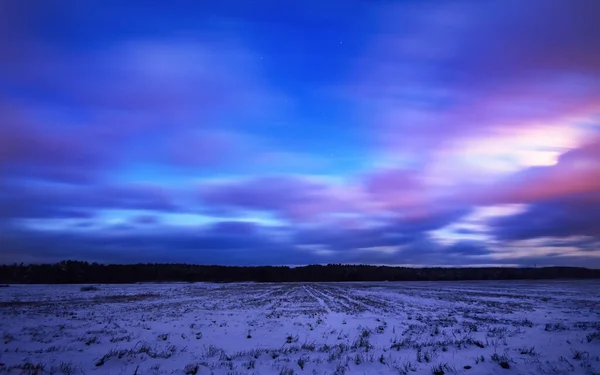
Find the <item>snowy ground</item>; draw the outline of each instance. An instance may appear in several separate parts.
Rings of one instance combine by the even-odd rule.
[[[0,289],[0,374],[288,374],[600,374],[600,281],[542,281],[536,282],[322,283],[258,284],[253,283],[215,284],[206,283],[188,284],[98,285],[98,290],[82,291],[82,285],[40,286],[14,285]]]

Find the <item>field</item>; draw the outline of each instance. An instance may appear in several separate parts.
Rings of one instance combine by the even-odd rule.
[[[148,284],[126,285],[13,285],[0,289],[0,374],[378,374],[600,374],[600,281],[515,281],[508,282],[322,283]]]

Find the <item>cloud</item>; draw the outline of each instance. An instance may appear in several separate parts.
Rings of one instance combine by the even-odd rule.
[[[435,215],[419,217],[403,218],[399,216],[395,217],[382,218],[379,222],[359,227],[346,227],[340,226],[335,222],[321,225],[317,227],[300,227],[295,229],[292,239],[294,244],[299,245],[319,246],[342,258],[351,257],[358,257],[363,260],[368,255],[376,255],[380,258],[385,256],[397,263],[401,258],[393,258],[400,254],[406,256],[413,251],[426,253],[427,248],[444,249],[431,240],[430,231],[443,227],[465,215],[464,210],[449,212],[439,212]],[[443,252],[436,257],[443,258]],[[426,248],[420,247],[426,243]]]
[[[0,218],[8,219],[41,218],[91,218],[100,210],[109,209],[124,209],[166,211],[176,211],[181,209],[174,201],[167,191],[157,186],[145,184],[130,184],[132,185],[76,186],[67,187],[61,186],[34,186],[10,185],[0,186]]]
[[[159,224],[160,222],[160,218],[154,215],[137,215],[133,220],[134,223],[144,225],[152,225]]]
[[[554,239],[529,245],[520,244],[491,246],[489,242],[465,241],[446,246],[433,241],[426,228],[436,228],[443,225],[440,220],[433,220],[430,224],[413,227],[392,223],[368,229],[326,228],[310,229],[294,226],[274,227],[239,221],[216,222],[212,224],[185,228],[165,225],[149,228],[131,225],[117,227],[87,228],[77,231],[63,229],[51,231],[32,230],[21,227],[6,227],[0,235],[0,239],[9,251],[1,253],[0,262],[51,262],[67,259],[75,259],[113,263],[160,262],[179,262],[203,264],[240,265],[288,265],[342,263],[356,263],[436,266],[487,265],[491,264],[524,265],[542,264],[549,265],[587,265],[598,264],[597,241],[587,240],[584,245],[582,240],[559,243]],[[539,252],[549,247],[554,247],[552,252]]]
[[[110,140],[95,130],[87,131],[65,129],[63,132],[59,132],[27,113],[26,109],[7,101],[0,101],[0,111],[2,115],[0,130],[0,178],[40,178],[55,181],[74,183],[90,183],[98,178],[99,173],[110,163],[112,155],[104,151],[101,145],[107,146]]]
[[[383,206],[390,208],[404,208],[416,205],[422,205],[424,201],[427,201],[427,193],[425,184],[419,178],[420,176],[413,170],[388,169],[373,171],[365,176],[363,183],[366,191],[370,197],[378,202]]]
[[[382,9],[382,24],[356,65],[356,78],[348,90],[355,104],[366,112],[383,156],[401,166],[408,163],[419,166],[430,179],[450,181],[456,178],[482,178],[481,174],[497,165],[496,173],[509,169],[510,173],[525,163],[544,164],[555,155],[577,146],[585,132],[581,124],[600,114],[600,59],[595,51],[600,45],[600,28],[590,15],[600,10],[596,1],[582,0],[575,3],[519,2],[450,2],[435,5],[407,3]],[[546,137],[548,133],[561,135],[557,138]],[[519,142],[522,137],[527,137],[528,143]]]
[[[0,173],[7,178],[31,178],[72,183],[91,182],[106,173],[137,167],[142,163],[152,163],[166,169],[187,169],[215,167],[249,158],[249,153],[256,152],[243,135],[259,121],[265,121],[281,112],[285,106],[281,94],[267,84],[257,56],[227,29],[212,34],[195,31],[170,37],[146,37],[126,34],[123,38],[104,38],[96,48],[72,50],[73,46],[61,43],[55,34],[48,38],[11,23],[3,26],[14,40],[7,42],[7,48],[22,43],[28,47],[0,63],[0,77],[11,89],[10,100],[0,97],[0,111],[3,115],[0,133]],[[44,13],[40,6],[27,12],[10,0],[6,11],[28,24],[37,24],[37,12]],[[64,18],[65,8],[54,10]],[[107,11],[106,17],[118,16]],[[90,22],[100,22],[92,16]]]
[[[252,236],[256,234],[260,229],[258,225],[250,222],[238,221],[221,221],[216,223],[210,227],[210,231],[215,234],[219,234],[233,236]]]
[[[254,211],[260,211],[273,214],[285,220],[298,221],[304,221],[318,219],[334,214],[356,211],[358,202],[352,199],[352,192],[346,192],[341,188],[318,179],[300,176],[285,176],[268,176],[222,182],[208,183],[200,186],[200,197],[204,205],[211,210],[221,210],[227,212]]]
[[[502,217],[492,222],[492,230],[494,235],[500,239],[505,240],[531,239],[538,237],[566,237],[579,235],[600,237],[600,193],[592,194],[575,194],[537,202],[530,205],[526,211],[517,215]]]
[[[483,255],[487,255],[491,252],[483,243],[474,241],[459,241],[447,247],[444,251],[451,254],[460,256]]]
[[[246,265],[277,264],[302,264],[303,260],[300,253],[284,244],[278,243],[265,234],[250,234],[228,233],[214,227],[210,227],[187,229],[164,226],[160,229],[138,230],[130,228],[113,228],[82,232],[43,232],[23,230],[4,231],[0,236],[1,241],[8,246],[9,251],[3,252],[0,262],[8,263],[20,261],[53,262],[63,259],[76,259],[114,263],[163,262],[179,262],[203,264]]]
[[[439,246],[421,239],[408,242],[403,246],[401,252],[387,252],[375,250],[373,238],[354,242],[351,246],[364,245],[369,247],[339,248],[341,238],[324,241],[319,245],[304,245],[293,239],[279,239],[271,234],[271,228],[241,223],[224,222],[201,227],[187,229],[163,226],[159,229],[143,230],[128,226],[120,228],[107,228],[90,231],[76,232],[55,231],[47,232],[14,229],[2,232],[0,239],[8,245],[9,251],[3,254],[0,260],[5,262],[36,261],[58,261],[64,259],[81,259],[90,261],[113,262],[180,262],[204,264],[243,265],[281,265],[310,264],[336,262],[383,262],[404,264],[412,262],[432,263],[445,261],[445,257]],[[346,234],[358,238],[363,232],[348,232]],[[334,253],[321,250],[334,249]],[[335,254],[329,258],[327,254]]]
[[[382,170],[360,176],[351,180],[334,180],[316,176],[296,175],[279,175],[245,178],[203,183],[199,187],[200,199],[206,211],[218,214],[233,214],[248,211],[256,211],[274,215],[281,220],[299,223],[321,223],[334,222],[344,225],[352,221],[360,227],[360,222],[368,224],[397,219],[414,226],[433,218],[442,218],[448,216],[456,218],[466,214],[471,208],[467,205],[459,205],[439,200],[427,191],[427,188],[418,182],[418,176],[414,172],[390,170]]]
[[[514,203],[528,203],[554,199],[554,198],[567,197],[577,194],[583,199],[587,197],[592,198],[600,194],[600,138],[595,138],[578,148],[568,151],[560,156],[556,165],[545,167],[532,167],[511,175],[497,182],[492,186],[481,186],[479,191],[471,191],[471,196],[475,202]]]

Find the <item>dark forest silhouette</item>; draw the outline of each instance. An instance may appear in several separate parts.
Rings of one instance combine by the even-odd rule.
[[[28,265],[24,264],[0,265],[0,283],[50,284],[71,283],[120,283],[180,281],[185,282],[207,281],[214,282],[237,282],[246,281],[269,282],[324,281],[429,281],[539,279],[583,279],[600,278],[600,270],[572,267],[516,268],[444,268],[440,267],[428,268],[416,268],[381,266],[333,264],[325,265],[311,265],[299,267],[275,266],[240,267],[229,266],[176,264],[113,264],[107,265],[76,261],[65,261],[55,264],[46,264]]]

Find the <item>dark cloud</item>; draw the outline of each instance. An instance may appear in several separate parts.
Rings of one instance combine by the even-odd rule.
[[[260,229],[258,225],[250,222],[234,221],[221,221],[211,226],[210,231],[215,234],[220,234],[232,236],[251,236],[256,234]]]
[[[8,219],[29,218],[88,218],[94,216],[98,210],[107,209],[130,209],[164,211],[176,211],[180,210],[167,191],[157,186],[140,184],[109,186],[62,186],[32,185],[10,185],[0,186],[0,218]]]
[[[552,199],[531,204],[525,212],[516,215],[503,217],[492,221],[491,225],[494,235],[503,240],[528,239],[539,237],[564,237],[581,235],[599,237],[600,233],[600,195],[594,194],[584,194]]]
[[[61,259],[76,259],[107,262],[179,262],[205,264],[249,265],[272,264],[303,264],[303,259],[300,253],[287,244],[275,242],[266,235],[260,234],[245,234],[223,232],[222,228],[202,228],[188,229],[163,227],[159,230],[141,231],[129,227],[117,229],[113,228],[79,233],[70,232],[50,233],[22,230],[5,231],[0,238],[8,251],[3,252],[1,261],[5,263],[25,261],[57,261]]]
[[[109,263],[162,262],[178,262],[204,264],[243,265],[290,265],[340,263],[351,263],[417,265],[442,265],[453,266],[485,264],[552,265],[578,265],[591,266],[598,263],[597,258],[585,253],[593,250],[594,241],[587,241],[582,247],[581,254],[561,254],[558,244],[556,253],[535,258],[526,256],[500,258],[491,256],[492,252],[486,248],[487,244],[475,241],[459,242],[449,246],[444,246],[431,240],[424,233],[399,235],[382,230],[341,230],[335,235],[325,230],[320,233],[300,230],[297,236],[280,236],[281,229],[240,222],[219,222],[204,227],[186,228],[163,226],[150,230],[130,225],[100,229],[85,228],[81,231],[58,231],[46,232],[29,230],[17,227],[5,227],[0,236],[5,249],[0,258],[1,263],[24,262],[52,262],[67,259],[76,259]],[[564,241],[561,246],[573,246]]]
[[[155,215],[138,215],[140,216],[136,216],[133,220],[133,223],[145,225],[152,225],[157,224],[161,221],[159,217]]]
[[[436,216],[430,216],[417,219],[411,218],[410,220],[395,218],[391,218],[375,226],[363,228],[352,228],[336,227],[335,224],[322,226],[315,229],[306,229],[298,228],[293,238],[294,244],[321,245],[330,250],[338,252],[341,257],[358,249],[406,247],[418,248],[418,243],[427,243],[427,247],[443,248],[438,245],[432,245],[431,241],[427,240],[428,232],[445,226],[467,213],[461,210],[460,212],[452,212],[440,213]],[[367,251],[366,255],[375,253]]]
[[[473,241],[460,241],[456,243],[449,246],[444,249],[444,252],[461,256],[482,255],[488,255],[491,253],[489,249],[487,249],[485,244],[481,242]]]

